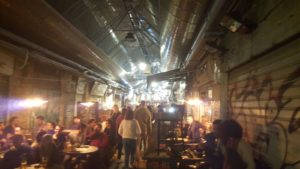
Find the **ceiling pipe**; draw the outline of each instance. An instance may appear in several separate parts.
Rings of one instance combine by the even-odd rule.
[[[181,69],[186,69],[192,59],[192,58],[196,56],[195,51],[201,46],[200,44],[204,42],[205,35],[206,33],[211,27],[217,18],[220,13],[222,8],[224,5],[226,1],[227,0],[215,0],[212,6],[210,11],[207,14],[207,16],[196,38],[185,60]]]
[[[207,13],[207,9],[210,2],[209,0],[200,0],[196,1],[192,0],[171,0],[169,1],[161,1],[162,10],[160,10],[161,22],[161,47],[160,51],[161,53],[162,71],[166,71],[176,69],[182,64],[182,62],[187,54],[189,49],[192,44],[194,39],[194,35],[196,35],[198,26],[204,19],[205,14]]]
[[[108,75],[111,80],[116,81],[124,80],[119,74],[125,70],[111,60],[108,56],[85,36],[59,14],[45,1],[32,1],[32,3],[26,3],[22,1],[12,0],[7,2],[7,6],[0,3],[0,25],[7,30],[8,30],[43,47],[79,64],[88,67],[94,71],[101,74],[104,72]]]
[[[1,35],[14,41],[27,47],[37,51],[45,54],[52,57],[52,59],[45,56],[38,55],[36,56],[40,56],[42,58],[46,58],[49,60],[47,61],[52,60],[52,63],[57,62],[55,59],[59,61],[59,63],[64,65],[66,66],[68,70],[76,70],[80,72],[87,71],[93,76],[98,79],[101,79],[111,84],[116,84],[116,82],[109,79],[109,78],[102,74],[100,74],[88,68],[68,59],[57,54],[38,45],[23,38],[16,35],[5,30],[0,27],[0,35]],[[118,83],[120,86],[124,87],[123,85]],[[4,40],[1,44],[3,45]]]

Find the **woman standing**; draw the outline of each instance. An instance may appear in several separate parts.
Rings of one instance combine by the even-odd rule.
[[[141,130],[137,120],[133,119],[134,115],[132,110],[128,109],[125,114],[125,118],[121,123],[119,127],[118,132],[123,139],[123,144],[125,151],[125,168],[132,168],[134,161],[135,157],[136,146],[136,142],[138,137],[141,133]],[[129,156],[130,158],[130,164],[129,161]]]

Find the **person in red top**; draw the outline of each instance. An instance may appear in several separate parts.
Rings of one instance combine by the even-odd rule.
[[[90,141],[91,139],[90,144],[90,145],[98,147],[99,151],[101,151],[107,149],[109,145],[109,139],[107,135],[103,132],[102,131],[102,125],[98,123],[95,127],[94,125],[94,134],[91,136]]]
[[[95,146],[98,148],[98,151],[91,156],[90,161],[89,168],[97,169],[108,168],[110,159],[109,153],[110,149],[109,142],[109,138],[102,130],[102,125],[99,123],[97,123],[94,127],[94,132],[92,136],[90,138],[90,145]]]

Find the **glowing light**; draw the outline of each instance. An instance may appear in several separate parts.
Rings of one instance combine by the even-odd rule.
[[[173,107],[169,107],[168,112],[170,113],[174,113],[176,109]]]
[[[158,84],[157,82],[153,82],[152,81],[151,86],[155,88],[156,86],[157,88]]]
[[[182,88],[182,89],[186,87],[186,83],[180,83],[180,88]]]
[[[22,134],[22,131],[20,127],[16,127],[15,130],[15,134]]]
[[[138,63],[140,64],[138,65],[140,70],[145,70],[147,66],[145,63],[141,62],[142,63]]]
[[[187,119],[187,121],[190,125],[193,121],[193,120],[192,116],[188,116]]]
[[[167,88],[169,85],[169,83],[167,82],[165,82],[162,84],[163,88]]]
[[[84,103],[79,103],[82,105],[86,107],[90,107],[96,103],[90,102],[82,102]]]
[[[127,72],[123,71],[120,73],[120,76],[123,76],[127,74]]]
[[[42,106],[44,104],[48,102],[48,101],[40,99],[28,99],[24,101],[21,101],[19,104],[19,106],[27,108],[36,107]]]
[[[191,105],[199,105],[203,103],[201,100],[197,99],[191,99],[193,100],[188,100],[187,103]]]
[[[107,109],[111,109],[109,108],[113,107],[114,103],[113,99],[113,95],[112,94],[108,96],[107,96],[104,103],[103,104],[104,108]]]

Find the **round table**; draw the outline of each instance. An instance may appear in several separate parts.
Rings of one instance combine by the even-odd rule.
[[[70,155],[85,155],[95,153],[98,149],[97,147],[88,145],[83,145],[78,148],[71,149],[67,149],[63,150],[64,153]]]
[[[26,169],[45,169],[45,167],[44,167],[40,164],[32,164],[30,165],[26,165]],[[21,169],[21,167],[20,167],[16,169]]]

